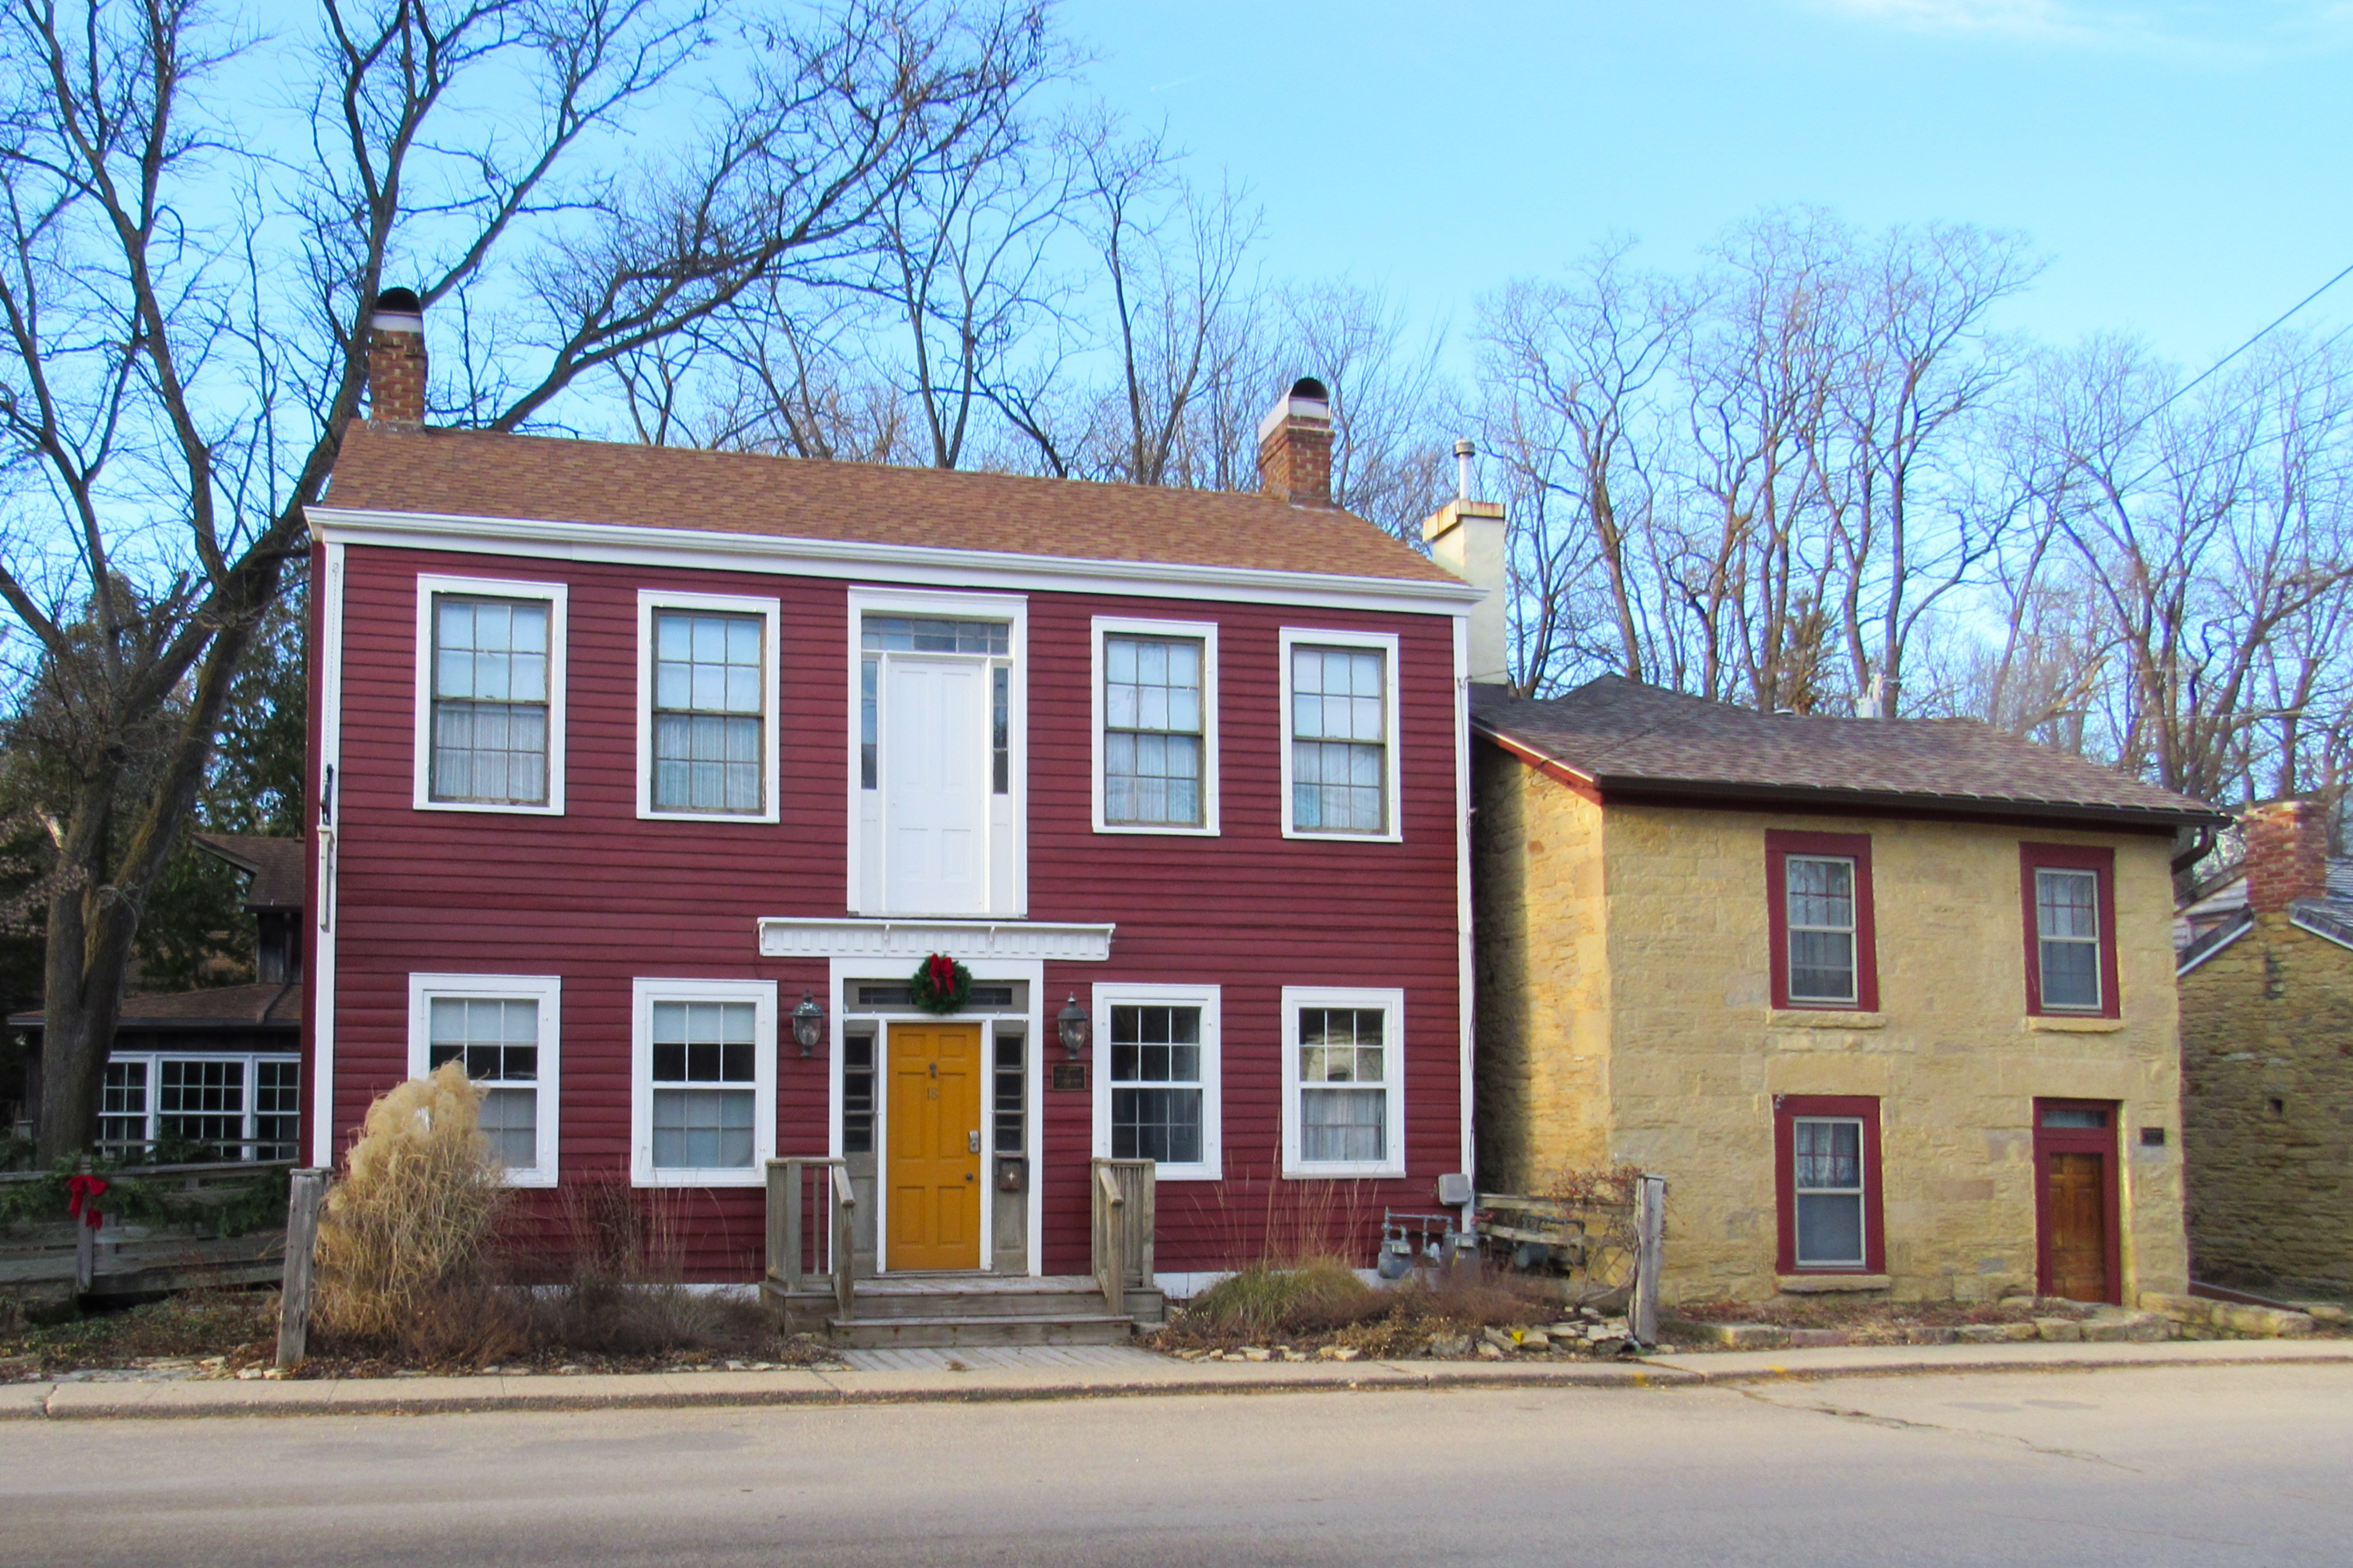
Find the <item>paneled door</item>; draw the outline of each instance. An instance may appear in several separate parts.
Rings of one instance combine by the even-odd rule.
[[[887,907],[892,910],[943,915],[987,912],[990,668],[980,659],[930,659],[895,653],[885,661],[887,733],[881,751],[881,788]]]
[[[2099,1102],[2038,1100],[2035,1107],[2034,1159],[2037,1184],[2038,1289],[2044,1295],[2084,1301],[2122,1303],[2115,1105]]]
[[[973,1269],[980,1266],[981,1029],[978,1024],[893,1023],[888,1027],[889,1097],[884,1159],[888,1238],[882,1266],[887,1270]]]

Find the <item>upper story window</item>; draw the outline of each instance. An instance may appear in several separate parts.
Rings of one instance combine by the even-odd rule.
[[[1398,642],[1394,636],[1284,628],[1281,635],[1282,667],[1284,833],[1289,837],[1398,837],[1397,675]]]
[[[640,593],[639,816],[718,820],[776,821],[777,741],[774,731],[777,693],[777,600],[648,591]]]
[[[1018,915],[1026,905],[1025,694],[1022,649],[1027,602],[1018,597],[852,587],[849,591],[852,695],[849,906],[854,912],[950,916]]]
[[[1094,618],[1095,825],[1097,832],[1217,833],[1217,628],[1214,623]]]
[[[2026,939],[2028,1012],[2037,1015],[2068,1014],[2117,1017],[2117,968],[2114,930],[2114,851],[2095,847],[2021,844],[2021,887]]]
[[[1776,1007],[1877,1010],[1870,837],[1768,830],[1767,836],[1772,1000]]]
[[[419,575],[418,584],[418,668],[415,804],[421,808],[554,814],[562,811],[565,585]]]
[[[513,1185],[553,1185],[556,1181],[560,978],[555,976],[412,973],[409,978],[409,1071],[421,1077],[455,1059],[471,1082],[485,1089],[480,1110],[480,1126]]]

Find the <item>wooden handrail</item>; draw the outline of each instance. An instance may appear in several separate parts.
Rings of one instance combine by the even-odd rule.
[[[854,1297],[854,1235],[853,1215],[856,1199],[844,1163],[833,1160],[831,1174],[831,1231],[829,1250],[836,1305],[840,1318],[845,1321],[852,1319]]]
[[[1124,1279],[1125,1273],[1124,1210],[1125,1198],[1107,1160],[1094,1162],[1092,1248],[1095,1275],[1110,1316],[1124,1316]]]

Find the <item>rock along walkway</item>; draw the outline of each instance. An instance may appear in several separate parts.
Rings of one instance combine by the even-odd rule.
[[[1190,1363],[1138,1350],[1097,1364],[1029,1363],[1001,1355],[939,1367],[814,1369],[681,1373],[497,1375],[324,1380],[26,1383],[0,1385],[0,1419],[173,1418],[219,1415],[412,1414],[597,1408],[852,1405],[1345,1390],[1525,1387],[1660,1388],[1912,1373],[2353,1361],[2353,1340],[1853,1347],[1672,1354],[1612,1362],[1516,1363],[1416,1361]]]

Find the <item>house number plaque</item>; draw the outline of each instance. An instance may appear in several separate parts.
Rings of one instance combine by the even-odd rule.
[[[1055,1090],[1086,1090],[1089,1086],[1088,1065],[1084,1063],[1058,1063],[1051,1065],[1050,1088]]]

